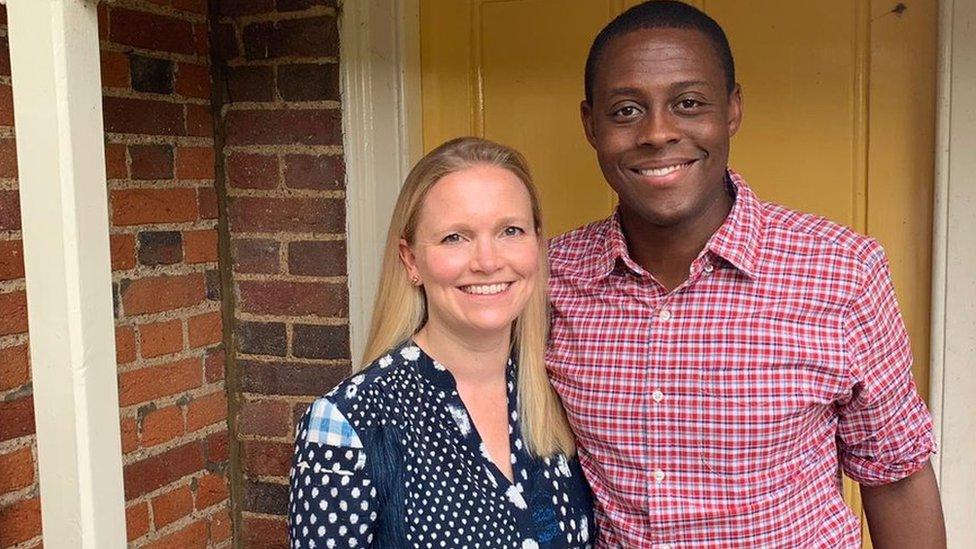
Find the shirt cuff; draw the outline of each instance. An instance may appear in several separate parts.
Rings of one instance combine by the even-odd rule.
[[[851,478],[863,486],[878,486],[892,483],[908,477],[922,469],[932,455],[938,452],[931,428],[914,437],[906,451],[900,453],[901,459],[897,460],[887,460],[877,459],[872,456],[862,456],[850,452],[842,454],[841,459],[844,472]]]

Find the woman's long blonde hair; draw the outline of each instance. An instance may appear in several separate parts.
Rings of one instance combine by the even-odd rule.
[[[547,379],[544,356],[548,333],[548,303],[547,294],[548,272],[540,203],[524,157],[514,149],[488,140],[472,137],[462,137],[444,143],[423,157],[410,172],[400,192],[392,217],[385,247],[378,291],[362,365],[357,370],[364,368],[415,334],[426,323],[426,298],[422,288],[412,285],[399,255],[399,243],[401,238],[413,244],[421,206],[430,188],[444,176],[478,165],[494,166],[508,170],[519,178],[529,193],[536,233],[539,243],[539,277],[523,311],[513,323],[512,346],[519,360],[518,381],[518,404],[524,439],[530,452],[539,456],[549,456],[560,452],[568,456],[575,454],[575,441],[560,400]]]

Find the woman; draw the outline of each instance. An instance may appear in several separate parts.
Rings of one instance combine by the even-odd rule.
[[[523,157],[512,149],[482,139],[462,138],[443,144],[423,158],[410,173],[399,196],[389,230],[377,301],[365,354],[366,367],[312,404],[298,425],[288,520],[293,547],[497,547],[540,548],[589,547],[594,537],[590,495],[576,458],[573,436],[559,402],[546,377],[543,356],[547,332],[546,269],[539,202]]]

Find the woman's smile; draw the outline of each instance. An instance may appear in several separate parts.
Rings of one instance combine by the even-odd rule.
[[[510,282],[500,282],[502,283],[484,284],[475,284],[462,286],[458,289],[467,294],[482,296],[495,296],[504,293],[511,287],[512,283]]]

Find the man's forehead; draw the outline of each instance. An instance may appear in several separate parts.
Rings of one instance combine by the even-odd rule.
[[[611,40],[604,51],[597,66],[597,81],[604,86],[618,87],[628,85],[618,81],[643,74],[654,74],[668,77],[674,84],[694,82],[707,84],[711,86],[722,83],[724,76],[722,65],[715,47],[703,33],[693,29],[654,28],[635,30]]]
[[[622,57],[645,62],[682,61],[699,63],[708,62],[720,65],[719,54],[714,44],[705,34],[695,29],[669,28],[652,28],[648,29],[638,29],[612,39],[608,44],[600,60],[600,65],[606,64]]]

